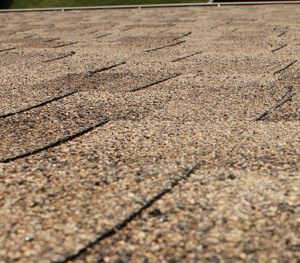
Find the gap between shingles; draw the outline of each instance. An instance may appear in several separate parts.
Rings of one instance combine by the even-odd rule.
[[[279,37],[280,37],[284,35],[289,31],[287,30],[285,31],[284,31],[278,35],[276,36]]]
[[[107,36],[111,35],[111,33],[105,33],[107,34],[103,34],[95,37],[97,39],[103,38]]]
[[[278,74],[287,69],[291,66],[295,64],[297,61],[298,60],[294,60],[282,68],[274,72],[273,75],[274,75]]]
[[[29,39],[37,35],[36,33],[34,34],[33,34],[23,37],[23,39]]]
[[[58,44],[58,45],[51,47],[54,48],[58,48],[74,45],[80,43],[78,42],[71,42],[63,44]]]
[[[75,55],[75,51],[70,51],[72,52],[69,52],[58,57],[51,59],[43,61],[41,62],[46,63],[47,63],[55,61],[69,57]]]
[[[21,154],[2,159],[0,159],[0,163],[8,163],[31,156],[55,147],[81,136],[88,132],[109,122],[109,120],[107,117],[103,117],[100,121],[93,124],[92,125],[76,131],[73,133],[64,137],[62,137],[57,140],[46,145],[42,147],[31,150]],[[35,105],[13,112],[2,115],[0,118],[4,118],[36,108],[61,99],[65,97],[70,96],[78,92],[77,90],[60,96],[54,97]],[[88,75],[91,76],[99,72],[103,71],[122,65],[126,63],[125,61],[119,61],[102,68],[87,72]]]
[[[166,194],[171,193],[173,189],[177,186],[183,181],[187,180],[195,171],[199,169],[199,164],[193,165],[187,165],[184,170],[182,175],[178,178],[168,182],[168,185],[154,195],[149,199],[139,208],[131,213],[118,223],[114,227],[103,232],[98,234],[95,239],[89,242],[79,250],[72,254],[68,255],[63,259],[58,261],[54,261],[53,263],[66,263],[75,260],[81,256],[87,253],[89,249],[93,248],[96,245],[102,242],[102,241],[115,235],[125,228],[127,227],[127,225],[139,217],[145,210],[149,208],[153,205],[159,200],[163,198]]]
[[[291,100],[295,93],[293,92],[293,88],[292,86],[288,86],[287,88],[287,92],[284,94],[282,98],[277,101],[271,106],[261,114],[255,118],[255,121],[260,121],[264,119],[275,110],[280,107],[282,106],[289,101],[291,101]]]
[[[182,44],[186,42],[187,41],[183,40],[181,41],[177,41],[177,42],[166,45],[161,46],[151,49],[146,50],[143,52],[147,52],[146,53],[155,51],[170,47],[171,47]]]
[[[48,104],[59,100],[64,98],[75,94],[79,92],[80,91],[76,90],[74,91],[69,92],[53,97],[51,97],[43,101],[33,105],[28,106],[24,108],[11,112],[0,115],[0,119],[2,119],[31,110],[39,107],[44,106]],[[118,61],[110,64],[101,68],[96,69],[86,72],[85,75],[90,76],[92,76],[97,73],[111,69],[121,65],[126,64],[126,62],[124,61]]]
[[[13,116],[17,114],[18,114],[43,106],[51,103],[62,99],[67,97],[73,95],[79,91],[72,91],[70,92],[64,93],[64,94],[52,97],[45,100],[41,102],[24,108],[11,112],[1,115],[0,114],[0,119],[2,119]]]
[[[8,163],[34,155],[53,148],[60,145],[70,141],[87,133],[98,127],[99,127],[109,122],[109,120],[107,117],[103,117],[101,120],[93,124],[82,129],[78,130],[74,132],[69,135],[62,137],[57,140],[50,143],[42,147],[34,149],[18,155],[13,156],[3,159],[0,160],[0,163]]]
[[[136,92],[141,90],[146,89],[153,86],[169,80],[177,77],[181,75],[181,73],[177,73],[177,74],[170,75],[157,80],[148,84],[144,85],[140,87],[138,87],[129,91],[130,92]]]
[[[60,38],[51,38],[53,39],[44,40],[45,43],[49,43],[60,40]]]
[[[279,47],[272,50],[271,49],[271,53],[272,51],[273,53],[278,51],[282,49],[287,46],[287,44],[283,44],[285,45],[282,45]]]
[[[5,52],[17,49],[14,47],[10,48],[2,49],[0,51],[1,54],[1,52]]]
[[[222,26],[230,24],[233,20],[234,19],[230,19],[230,20],[225,22],[211,27],[211,29],[215,29]]]
[[[109,64],[106,66],[99,68],[97,68],[93,70],[88,71],[85,75],[92,76],[103,71],[105,71],[119,66],[122,65],[126,64],[126,61],[120,60],[119,61],[113,62],[110,64]]]
[[[200,54],[203,52],[201,51],[197,52],[195,52],[186,54],[176,58],[170,61],[173,62],[177,62],[181,60],[183,60],[196,55],[199,54]]]
[[[183,38],[192,34],[192,31],[185,33],[183,33],[183,34],[179,36],[174,38],[173,41],[177,41]]]

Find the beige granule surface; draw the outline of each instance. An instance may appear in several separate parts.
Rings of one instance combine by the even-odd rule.
[[[300,262],[300,100],[299,96],[300,72],[300,10],[298,5],[267,6],[168,8],[158,9],[20,13],[0,14],[0,66],[0,262],[155,262]],[[255,121],[263,112],[268,112],[261,120]]]

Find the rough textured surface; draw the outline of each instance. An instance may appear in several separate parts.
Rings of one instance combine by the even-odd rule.
[[[0,45],[0,262],[247,262],[300,262],[300,176],[299,172],[300,136],[299,64],[300,38],[299,32],[300,10],[297,6],[232,6],[220,7],[131,10],[1,14]],[[85,129],[96,124],[104,118],[108,118],[108,122],[91,130]],[[57,145],[54,143],[69,136],[70,140]]]

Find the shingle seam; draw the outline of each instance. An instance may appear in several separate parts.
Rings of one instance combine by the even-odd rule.
[[[34,34],[33,34],[23,37],[23,39],[29,39],[37,35],[35,32]]]
[[[146,50],[143,52],[147,52],[146,53],[155,51],[170,47],[171,47],[182,44],[186,42],[185,40],[181,40],[183,41],[178,41],[174,43],[169,44],[161,46],[151,49]]]
[[[57,96],[51,97],[43,101],[33,105],[28,106],[24,108],[11,112],[0,115],[0,119],[4,119],[8,117],[14,116],[14,115],[26,112],[36,108],[44,106],[48,104],[62,99],[75,94],[78,93],[78,90],[74,90]],[[124,61],[116,61],[118,62],[113,62],[113,63],[98,69],[92,70],[81,74],[84,74],[88,76],[92,76],[97,73],[111,69],[121,65],[126,64],[126,62]],[[57,58],[55,59],[43,62],[48,62],[56,60]]]
[[[46,63],[47,63],[55,61],[69,57],[75,55],[75,51],[71,51],[71,52],[66,53],[58,57],[51,59],[43,61],[41,62]]]
[[[70,43],[61,44],[51,47],[54,48],[61,48],[62,47],[74,45],[80,43],[78,42],[68,42]]]
[[[103,38],[107,36],[111,35],[111,33],[105,33],[107,34],[103,34],[95,37],[97,39]]]
[[[232,19],[230,19],[230,20],[225,22],[211,27],[211,29],[214,29],[222,26],[227,25],[232,22]]]
[[[287,69],[293,65],[298,61],[296,60],[294,60],[282,68],[274,72],[273,75],[274,75],[278,74]]]
[[[163,33],[169,30],[173,27],[177,25],[176,24],[172,24],[170,25],[166,28],[160,31],[159,32],[159,33]]]
[[[126,64],[126,61],[120,60],[115,62],[114,62],[106,66],[92,70],[88,71],[85,75],[92,76],[103,71],[111,69],[122,65]]]
[[[279,47],[272,50],[271,49],[271,53],[272,51],[273,53],[278,51],[282,49],[283,49],[283,48],[288,46],[288,44],[284,44]]]
[[[285,31],[284,31],[278,35],[276,36],[279,37],[280,37],[284,35],[289,31],[287,30]]]
[[[10,157],[3,159],[0,160],[0,163],[8,163],[21,159],[32,156],[36,154],[40,153],[53,148],[60,145],[70,141],[87,133],[91,131],[96,128],[100,127],[109,122],[109,120],[107,117],[103,117],[101,120],[89,126],[74,132],[69,135],[62,137],[57,140],[50,143],[42,147],[31,150],[21,154]]]
[[[0,54],[2,52],[12,51],[10,50],[15,50],[16,49],[14,46],[13,48],[9,48],[3,49],[0,50]]]
[[[187,180],[195,171],[199,169],[198,163],[193,165],[186,165],[182,175],[176,179],[175,179],[168,183],[168,185],[154,195],[149,199],[139,208],[128,215],[122,220],[118,223],[112,228],[97,235],[95,239],[89,242],[75,253],[70,255],[66,256],[63,260],[53,261],[53,263],[66,263],[76,259],[83,255],[90,249],[104,240],[113,236],[123,229],[127,227],[127,225],[133,221],[139,216],[147,209],[153,205],[167,194],[171,193],[173,189],[177,186],[183,181]]]
[[[50,43],[61,39],[59,38],[54,38],[50,39],[43,41],[46,43]]]
[[[196,52],[186,54],[176,58],[170,61],[173,62],[177,62],[188,58],[194,56],[198,54],[200,54],[203,52],[202,51]]]
[[[17,31],[10,32],[8,35],[12,35],[20,33],[22,33],[32,30],[32,28],[26,28],[28,29],[24,29]]]
[[[270,107],[257,117],[256,116],[255,121],[260,121],[264,119],[271,113],[278,108],[282,106],[289,101],[291,101],[291,100],[295,93],[293,92],[293,88],[292,86],[288,86],[287,88],[287,92],[283,95],[283,97]]]
[[[153,86],[169,80],[177,77],[181,75],[181,73],[177,73],[175,74],[169,75],[165,77],[159,79],[155,81],[150,83],[133,89],[128,92],[135,92],[146,89]]]
[[[0,119],[4,119],[8,117],[14,116],[14,115],[18,114],[43,106],[70,96],[73,95],[79,91],[72,91],[70,92],[64,93],[64,94],[52,97],[45,100],[36,104],[23,108],[18,110],[1,115],[0,114]]]
[[[173,41],[177,41],[183,38],[192,34],[192,31],[185,33],[180,36],[174,38]]]

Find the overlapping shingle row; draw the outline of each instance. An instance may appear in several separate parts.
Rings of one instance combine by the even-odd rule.
[[[297,218],[299,207],[299,126],[299,10],[293,6],[267,6],[257,6],[128,10],[85,11],[40,13],[0,14],[1,21],[6,26],[0,28],[0,221],[0,260],[7,262],[102,262],[142,262],[147,262],[264,261],[272,257],[284,262],[299,259]]]

